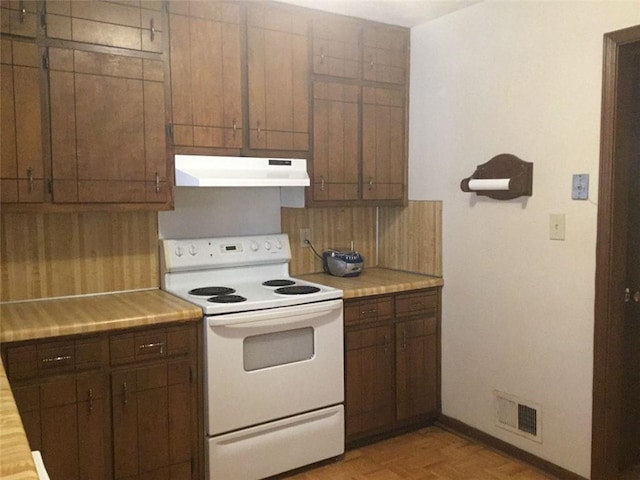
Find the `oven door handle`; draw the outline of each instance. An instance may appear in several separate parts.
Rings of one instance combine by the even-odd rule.
[[[249,328],[275,326],[298,323],[336,311],[341,311],[343,307],[341,299],[292,307],[270,309],[261,311],[247,312],[225,315],[215,316],[208,318],[208,323],[209,327],[241,328]]]

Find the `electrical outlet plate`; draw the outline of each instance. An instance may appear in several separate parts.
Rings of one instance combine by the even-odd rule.
[[[311,242],[311,229],[309,228],[302,228],[299,230],[299,234],[300,246],[303,247],[309,247],[309,244],[305,242],[307,241]]]
[[[589,174],[574,174],[572,182],[572,200],[587,200],[589,192]]]

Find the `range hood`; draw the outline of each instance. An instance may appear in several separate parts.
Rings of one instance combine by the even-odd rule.
[[[244,157],[189,155],[175,155],[175,186],[202,187],[303,187],[311,185],[307,171],[306,159],[295,159]]]

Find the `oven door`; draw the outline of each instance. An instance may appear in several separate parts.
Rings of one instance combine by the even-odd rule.
[[[212,436],[341,403],[344,397],[343,382],[343,307],[341,299],[315,303],[257,311],[215,316],[205,318],[207,422],[209,436]]]

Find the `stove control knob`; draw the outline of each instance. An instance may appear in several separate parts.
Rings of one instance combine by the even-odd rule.
[[[259,247],[259,244],[257,242],[253,241],[251,241],[250,245],[250,249],[255,252],[258,251]]]
[[[283,246],[281,241],[280,240],[276,240],[276,248],[279,250],[281,250]]]
[[[177,257],[181,257],[184,253],[184,248],[181,246],[176,246],[175,250],[175,254]]]
[[[272,247],[271,242],[267,241],[266,241],[264,245],[266,250],[268,251],[271,250]]]
[[[190,255],[194,256],[198,253],[197,249],[195,245],[191,244],[188,250]]]

